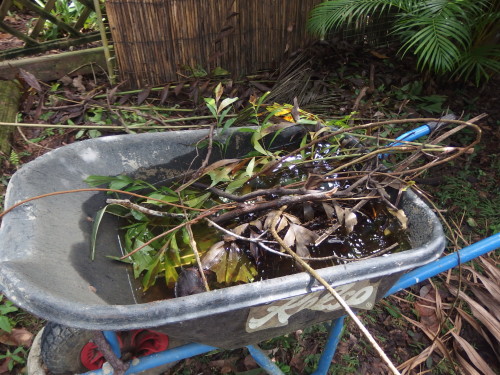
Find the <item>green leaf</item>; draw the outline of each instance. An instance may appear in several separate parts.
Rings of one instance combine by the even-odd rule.
[[[10,319],[6,316],[1,315],[0,318],[0,330],[2,330],[9,333],[12,331],[12,326],[10,322]]]
[[[217,283],[232,284],[239,282],[249,282],[253,280],[257,274],[257,270],[253,264],[244,253],[237,246],[234,242],[230,244],[228,250],[225,249],[225,245],[222,241],[212,246],[216,248],[215,260],[203,265],[216,273]],[[209,252],[214,250],[211,248]]]
[[[241,188],[249,179],[250,178],[246,176],[242,176],[242,177],[236,179],[229,183],[225,190],[225,191],[229,193],[233,193],[237,190]]]
[[[217,118],[217,112],[215,99],[211,98],[204,98],[205,102],[207,107],[215,118]]]
[[[173,233],[170,240],[169,245],[166,252],[167,255],[166,255],[173,265],[177,266],[181,266],[182,265],[182,261],[180,257],[180,250],[177,243],[177,239],[175,233]]]
[[[228,128],[232,126],[237,119],[238,118],[229,118],[224,124],[223,128],[221,132],[221,134],[224,134],[227,130]]]
[[[155,280],[158,274],[161,270],[162,266],[161,262],[162,254],[158,254],[147,267],[147,270],[143,277],[142,281],[142,285],[145,291],[155,283]]]

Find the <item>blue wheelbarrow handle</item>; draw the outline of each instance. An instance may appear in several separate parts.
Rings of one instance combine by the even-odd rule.
[[[444,123],[440,121],[438,122],[431,122],[418,127],[418,128],[412,130],[404,133],[396,138],[396,140],[401,141],[410,142],[415,140],[421,137],[429,134]],[[449,114],[442,117],[441,120],[453,120],[457,117],[453,114]],[[393,142],[388,145],[388,147],[392,147],[397,146],[404,145],[404,142]],[[384,154],[380,157],[387,157],[388,154]]]

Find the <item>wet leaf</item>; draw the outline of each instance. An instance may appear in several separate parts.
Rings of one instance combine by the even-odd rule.
[[[303,209],[304,219],[307,221],[311,221],[314,219],[315,215],[315,211],[311,204],[307,202],[306,201],[303,205]]]
[[[393,210],[389,208],[388,207],[388,212],[397,218],[400,224],[401,228],[401,229],[406,230],[407,228],[408,219],[406,215],[403,210]]]
[[[343,208],[335,201],[333,201],[333,207],[334,207],[338,222],[342,225],[344,224],[344,220],[345,212]]]
[[[290,223],[289,228],[283,240],[289,247],[295,245],[297,255],[301,257],[310,257],[310,253],[307,246],[313,244],[319,236],[314,232],[308,229],[301,225]]]
[[[214,247],[213,254],[211,254],[211,259],[205,261],[205,256],[203,262],[203,266],[207,267],[207,264],[212,263],[211,267],[208,268],[216,273],[217,282],[227,284],[242,282],[246,283],[252,281],[257,274],[257,271],[255,267],[245,254],[238,247],[233,241],[227,249],[224,243],[217,243],[208,251],[206,255],[210,253]]]
[[[334,208],[330,205],[324,202],[323,201],[322,206],[328,219],[331,220],[333,217],[333,215],[335,212]]]
[[[97,212],[93,222],[93,225],[91,235],[91,259],[93,260],[95,259],[95,255],[97,236],[100,224],[105,213],[109,207],[109,205],[108,205],[98,211]]]
[[[345,214],[344,223],[346,231],[348,234],[352,232],[354,228],[354,227],[357,223],[357,217],[355,213],[349,210],[345,210]]]

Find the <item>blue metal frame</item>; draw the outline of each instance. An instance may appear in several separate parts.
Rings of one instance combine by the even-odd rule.
[[[500,232],[458,251],[412,271],[406,274],[386,293],[385,297],[423,281],[440,273],[446,271],[496,249],[500,248]],[[218,349],[218,348],[195,343],[178,347],[137,359],[133,360],[126,374],[132,374],[159,366],[171,362],[191,357]],[[327,375],[332,360],[343,329],[344,315],[332,323],[328,339],[316,370],[312,375]],[[250,353],[259,365],[270,375],[283,375],[283,373],[275,363],[263,352],[257,346],[246,346]],[[119,353],[119,345],[116,351],[117,339],[114,333],[107,331],[103,332],[115,352]],[[84,375],[104,375],[103,370],[89,371]]]

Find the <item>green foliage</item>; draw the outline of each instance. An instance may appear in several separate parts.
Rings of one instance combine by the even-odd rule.
[[[27,354],[27,350],[22,347],[23,346],[18,346],[15,350],[11,352],[12,351],[8,348],[5,354],[0,354],[0,361],[6,360],[9,359],[9,361],[7,365],[8,370],[12,372],[14,368],[17,364],[22,365],[26,363]]]
[[[78,1],[57,0],[51,13],[61,21],[69,25],[75,24],[87,7]],[[59,30],[58,26],[50,22],[45,22],[43,36],[45,40],[51,40],[56,39],[64,35],[65,31]],[[83,24],[82,30],[97,30],[97,20],[95,12],[91,12]],[[35,3],[44,9],[46,1],[41,0],[35,0]]]
[[[330,0],[322,3],[313,10],[309,22],[309,30],[318,35],[324,35],[330,31],[347,26],[358,28],[368,22],[367,17],[376,18],[382,16],[393,15],[392,32],[401,42],[400,54],[404,55],[411,52],[417,56],[417,66],[422,70],[428,70],[438,75],[451,74],[455,77],[464,80],[473,79],[477,85],[500,71],[500,47],[494,43],[497,30],[496,24],[500,21],[500,0],[425,0],[421,1],[411,0]]]
[[[272,162],[277,161],[284,153],[281,147],[274,151],[270,148],[277,134],[296,123],[287,122],[276,124],[269,121],[275,112],[283,110],[283,106],[275,106],[262,111],[264,97],[252,103],[252,122],[258,126],[239,130],[252,133],[251,140],[254,151],[245,157],[237,159],[223,159],[209,165],[189,177],[187,181],[171,181],[168,186],[154,186],[140,180],[134,180],[127,176],[90,176],[85,181],[92,186],[106,185],[111,189],[132,192],[140,192],[144,197],[134,199],[134,204],[139,205],[142,209],[112,202],[100,210],[95,217],[91,237],[93,258],[98,235],[98,228],[106,212],[123,218],[128,222],[124,228],[124,242],[125,252],[130,255],[122,260],[132,264],[135,278],[141,278],[144,289],[151,287],[159,277],[163,277],[168,286],[173,286],[178,277],[179,268],[195,264],[193,243],[196,243],[196,250],[207,258],[206,265],[216,276],[218,284],[223,285],[252,281],[257,274],[256,266],[234,242],[224,240],[216,230],[198,222],[197,216],[202,212],[223,205],[226,201],[216,194],[191,187],[195,182],[204,184],[207,188],[215,187],[228,193],[240,193],[245,189],[251,190],[250,181]],[[226,118],[231,106],[238,98],[225,99],[221,100],[222,88],[220,84],[215,90],[215,98],[206,98],[205,101],[217,123],[219,134],[225,133],[232,122]],[[306,163],[312,160],[322,160],[320,146],[313,146],[298,159],[281,163],[281,168],[288,168],[294,164]],[[298,219],[290,215],[283,221],[293,233],[303,233],[306,229],[300,230]],[[312,132],[305,133],[302,143],[306,144],[319,134]],[[232,228],[233,233],[243,233],[248,227],[248,223]],[[325,154],[331,153],[338,146],[322,145]],[[299,117],[297,123],[314,124],[318,122]],[[297,247],[303,246],[299,236],[294,236]],[[193,226],[192,236],[185,224],[191,221]],[[298,174],[299,181],[308,176]],[[228,210],[221,208],[218,212],[222,214]]]
[[[435,194],[441,206],[444,207],[450,206],[455,209],[449,213],[453,215],[458,223],[464,213],[465,215],[463,218],[470,228],[482,236],[488,236],[500,232],[500,213],[497,208],[500,203],[500,193],[498,189],[498,182],[494,175],[485,174],[482,170],[471,170],[466,166],[454,176],[446,177],[444,182],[438,189]],[[492,171],[497,171],[496,176],[500,171],[500,159],[497,158],[493,160]],[[480,194],[477,184],[481,184],[481,189],[482,193]],[[476,184],[472,183],[476,179]]]
[[[15,321],[9,315],[10,313],[17,312],[18,308],[14,306],[11,302],[7,300],[0,294],[0,301],[1,299],[0,308],[0,330],[7,332],[11,332],[14,325],[15,325]]]

